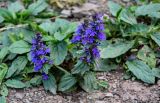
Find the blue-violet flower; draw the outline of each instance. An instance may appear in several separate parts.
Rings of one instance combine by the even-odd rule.
[[[34,37],[32,41],[31,54],[31,58],[32,58],[31,60],[34,65],[34,71],[36,72],[40,71],[43,67],[43,65],[48,63],[49,65],[51,62],[47,57],[47,55],[51,54],[50,53],[50,49],[48,48],[47,47],[42,40],[42,35],[39,33],[37,33],[35,37],[35,39]],[[43,75],[45,74],[43,72],[42,77],[46,78],[45,79],[45,81],[47,77],[45,76],[48,74]]]
[[[42,76],[43,81],[44,80],[48,80],[49,78],[49,76],[45,73],[43,71]]]
[[[104,31],[105,28],[104,27],[102,16],[101,14],[97,14],[93,16],[92,15],[92,20],[88,21],[86,21],[78,26],[78,27],[75,33],[77,34],[72,38],[71,42],[77,44],[79,44],[85,52],[85,56],[84,54],[81,58],[80,56],[80,60],[82,60],[89,63],[94,61],[95,58],[99,58],[100,56],[99,51],[97,46],[99,45],[100,41],[105,40],[106,38],[106,36],[103,31]]]

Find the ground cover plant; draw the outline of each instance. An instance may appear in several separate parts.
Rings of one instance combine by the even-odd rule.
[[[127,79],[133,76],[133,75],[138,79],[150,84],[152,84],[156,83],[156,79],[160,77],[159,60],[159,49],[160,43],[159,39],[160,33],[159,34],[160,26],[159,22],[160,14],[159,16],[160,5],[159,3],[142,5],[143,6],[134,6],[124,7],[111,1],[109,3],[108,1],[108,6],[113,17],[114,18],[108,19],[104,21],[107,28],[106,29],[108,39],[103,47],[100,47],[101,50],[100,55],[101,53],[101,58],[107,59],[108,61],[112,63],[112,65],[119,64],[123,66],[123,68],[125,68],[127,72],[125,76],[126,80]]]
[[[5,98],[8,94],[8,87],[20,89],[21,88],[26,88],[43,84],[45,90],[49,90],[52,94],[56,94],[57,91],[67,92],[71,91],[76,90],[78,86],[84,89],[85,91],[90,92],[94,90],[102,87],[106,87],[107,84],[105,82],[97,80],[94,71],[94,63],[96,58],[99,58],[99,51],[97,47],[101,40],[105,40],[105,35],[103,32],[104,28],[102,16],[98,14],[94,15],[93,19],[87,21],[79,25],[75,22],[70,22],[66,20],[60,18],[56,18],[55,20],[50,19],[50,17],[55,15],[51,11],[47,9],[48,4],[43,0],[39,0],[35,2],[27,5],[23,5],[22,3],[17,1],[13,3],[9,4],[8,8],[1,8],[0,11],[1,30],[0,41],[0,58],[1,66],[0,64],[1,90],[1,95],[0,101],[5,102]],[[13,10],[16,4],[17,8]],[[90,37],[90,32],[92,34]],[[97,34],[101,33],[101,35]]]
[[[50,91],[54,95],[57,91],[64,92],[72,92],[80,87],[87,92],[91,92],[98,89],[107,88],[108,86],[106,82],[97,80],[95,75],[96,71],[107,72],[115,69],[121,66],[126,70],[126,75],[124,76],[125,80],[130,78],[140,80],[149,84],[155,84],[157,79],[160,78],[159,60],[160,32],[159,19],[160,3],[152,4],[148,4],[140,6],[136,6],[124,7],[111,1],[107,3],[113,17],[109,18],[103,14],[97,13],[87,20],[83,21],[82,23],[72,22],[56,17],[59,15],[52,10],[47,2],[43,0],[38,0],[34,3],[24,0],[21,2],[17,1],[9,4],[7,8],[0,8],[0,85],[0,103],[6,103],[5,97],[8,95],[8,88],[15,88],[19,89],[23,88],[27,88],[35,86],[43,85],[46,91]]]

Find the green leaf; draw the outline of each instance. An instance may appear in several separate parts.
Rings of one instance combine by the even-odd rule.
[[[152,36],[151,34],[151,38],[158,44],[159,47],[160,45],[160,33],[158,31],[156,34],[155,32]]]
[[[0,8],[0,16],[4,18],[5,20],[9,21],[13,19],[12,13],[6,9],[2,8]]]
[[[30,30],[27,28],[21,28],[17,29],[19,30],[15,29],[15,32],[18,32],[16,33],[20,35],[21,33],[24,37],[24,40],[30,43],[32,43],[32,39],[34,38],[35,34],[35,32]]]
[[[49,70],[52,66],[50,64],[44,64],[43,69],[43,73],[44,71],[47,75]]]
[[[30,51],[28,54],[27,52],[27,58],[30,62],[32,60],[31,53]]]
[[[33,66],[28,66],[30,67],[25,67],[23,71],[22,70],[22,74],[27,74],[35,72],[34,71],[33,67],[34,68]]]
[[[123,20],[123,21],[132,25],[135,24],[137,24],[136,18],[135,17],[130,11],[126,9],[122,9],[122,11],[120,13],[118,18],[121,20]]]
[[[52,45],[50,45],[51,47],[50,46],[51,50],[51,57],[53,60],[55,65],[58,65],[62,63],[67,55],[67,43],[65,41],[61,41],[61,42],[56,43]]]
[[[155,77],[152,73],[152,72],[151,68],[142,61],[138,60],[135,60],[131,61],[127,61],[126,63],[128,67],[128,68],[137,78],[138,79],[139,79],[145,82],[150,84],[154,84],[155,82]]]
[[[94,65],[94,71],[108,71],[115,70],[117,67],[118,66],[112,63],[107,59],[96,59]]]
[[[0,54],[0,60],[1,62],[8,53],[8,47],[5,47],[1,49]]]
[[[5,84],[3,84],[0,89],[1,90],[0,93],[2,96],[7,96],[8,94],[8,89]]]
[[[57,24],[50,21],[45,21],[47,22],[42,22],[44,23],[40,24],[40,28],[41,28],[45,31],[51,33],[49,34],[54,34],[58,29],[58,25],[55,25]]]
[[[34,37],[35,33],[36,32],[31,31],[27,26],[24,28],[15,28],[7,30],[3,32],[1,32],[1,35],[3,35],[2,44],[6,46],[9,46],[11,43],[11,41],[9,37],[10,36],[14,34],[16,37],[21,37],[21,34],[23,38],[24,36],[24,40],[30,43],[32,43],[32,38]]]
[[[17,41],[12,44],[9,48],[10,52],[13,53],[21,54],[26,53],[30,51],[30,47],[28,43],[22,40],[18,41]]]
[[[18,80],[14,79],[10,79],[8,80],[4,83],[8,86],[6,87],[17,88],[24,88],[25,86],[26,85],[22,82]]]
[[[56,19],[55,23],[56,25],[57,27],[58,25],[58,31],[54,33],[55,40],[56,39],[58,40],[61,41],[67,37],[69,35],[75,31],[77,26],[77,23],[74,22],[72,23],[66,20],[62,19]]]
[[[70,74],[65,74],[61,79],[59,85],[58,86],[58,90],[63,92],[68,90],[74,86],[77,82],[76,78],[74,77]]]
[[[68,28],[68,24],[71,23],[65,19],[63,19],[57,18],[55,21],[56,25],[61,28],[64,29]]]
[[[85,72],[89,71],[90,67],[85,63],[81,61],[78,61],[74,68],[71,70],[72,74],[79,74],[83,75]]]
[[[12,3],[9,5],[8,6],[8,10],[15,13],[19,11],[24,9],[24,7],[20,1],[15,1],[17,2]]]
[[[28,10],[32,13],[30,14],[36,15],[44,10],[48,7],[48,4],[44,1],[46,0],[37,0],[39,1],[35,2],[30,5],[29,4]]]
[[[13,60],[17,55],[18,54],[10,53],[6,58],[6,60]]]
[[[28,62],[28,59],[24,56],[20,56],[16,59],[18,60],[16,64],[17,71],[16,71],[14,75],[18,75],[19,73],[23,71],[26,66]]]
[[[101,58],[115,58],[125,53],[130,49],[131,49],[134,44],[134,41],[126,41],[122,42],[118,42],[114,44],[109,44],[107,47],[103,48],[99,48],[101,49],[100,54]]]
[[[0,103],[7,103],[6,98],[4,96],[0,96]]]
[[[148,15],[150,17],[160,18],[160,11],[159,13],[160,9],[160,4],[158,3],[153,4],[144,5],[137,7],[137,8],[135,12],[136,15],[139,16],[144,16]]]
[[[31,84],[30,81],[26,81],[25,84],[25,88],[33,87],[32,86]]]
[[[17,63],[16,59],[14,62],[13,60],[11,67],[9,67],[9,69],[6,75],[6,78],[8,78],[12,76],[16,71],[17,70],[16,65],[16,61]]]
[[[160,69],[158,68],[153,68],[152,71],[153,75],[156,77],[160,78]]]
[[[52,94],[56,94],[57,87],[55,77],[53,75],[49,75],[49,79],[47,80],[43,80],[43,85],[46,91],[48,91],[49,90]]]
[[[71,22],[68,24],[68,28],[64,31],[62,32],[68,34],[74,33],[77,27],[77,23],[75,22]]]
[[[109,86],[108,82],[101,80],[99,80],[98,83],[99,88],[105,88],[105,89],[109,87]]]
[[[7,65],[2,63],[0,66],[0,86],[8,70],[8,66]]]
[[[44,41],[54,41],[55,40],[53,36],[45,35],[44,35],[42,39]]]
[[[80,80],[79,83],[82,89],[83,89],[87,92],[91,92],[98,88],[97,81],[95,74],[92,72],[86,72],[84,76],[83,75],[83,80]]]
[[[147,37],[147,33],[149,29],[149,27],[147,25],[143,24],[136,24],[132,25],[132,26],[127,28],[126,30],[125,28],[125,33],[123,33],[123,36],[138,36]]]
[[[109,1],[108,4],[109,10],[113,16],[117,16],[119,11],[123,8],[118,4],[112,1]]]
[[[0,22],[1,24],[4,20],[4,19],[1,15],[0,17]]]
[[[8,78],[12,76],[12,75],[16,75],[20,73],[25,67],[28,61],[26,57],[24,56],[20,56],[16,58],[12,63],[11,67],[9,67],[9,69],[7,73],[6,78]]]
[[[0,34],[2,37],[1,41],[4,47],[5,46],[9,46],[11,43],[11,42],[7,34],[8,33],[2,32]],[[5,34],[5,35],[4,36],[4,34]]]
[[[153,49],[151,49],[146,45],[144,45],[143,48],[140,48],[142,49],[138,51],[138,53],[137,57],[143,61],[151,67],[154,68],[156,65],[156,57],[154,53],[155,52],[151,50]]]
[[[30,82],[33,86],[37,86],[41,84],[42,82],[42,76],[36,76],[30,80]]]
[[[55,34],[54,32],[54,37],[55,39],[60,41],[64,39],[67,35],[68,34],[61,34],[61,32],[56,32]]]

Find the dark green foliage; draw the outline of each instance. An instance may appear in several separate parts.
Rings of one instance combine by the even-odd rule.
[[[109,45],[103,48],[102,48],[100,53],[102,58],[114,58],[119,56],[125,53],[130,49],[131,49],[134,44],[134,41],[120,41],[122,42],[117,42],[113,44],[109,44]]]
[[[25,86],[26,85],[22,82],[18,80],[14,79],[10,79],[5,82],[5,83],[7,87],[16,88],[24,88]]]
[[[20,56],[18,57],[13,61],[11,66],[10,66],[6,75],[6,78],[8,78],[12,76],[13,75],[19,74],[25,67],[28,61],[26,57],[24,56]]]
[[[1,85],[4,78],[8,70],[8,68],[6,64],[2,63],[0,66],[0,85]]]
[[[127,61],[126,63],[128,67],[129,70],[139,79],[147,83],[154,84],[155,82],[155,77],[152,73],[152,72],[151,68],[142,61],[138,60],[134,60],[132,61]]]
[[[51,58],[53,58],[55,66],[56,65],[60,65],[62,62],[63,64],[63,62],[67,55],[67,50],[68,52],[67,47],[67,43],[64,41],[62,41],[57,43],[51,44]]]
[[[159,77],[159,63],[156,62],[159,61],[159,57],[155,54],[159,53],[160,39],[160,33],[159,12],[160,4],[151,4],[139,6],[132,6],[125,8],[122,6],[111,1],[108,4],[111,14],[115,17],[111,20],[105,19],[106,29],[107,33],[109,34],[108,41],[107,45],[100,48],[101,50],[101,57],[106,59],[111,58],[110,60],[114,61],[116,63],[122,64],[123,67],[127,69],[127,75],[124,77],[131,77],[131,73],[139,79],[145,82],[150,84],[154,84],[156,81],[156,77],[160,78]]]
[[[92,72],[86,72],[84,75],[84,76],[80,82],[79,81],[81,88],[83,88],[85,91],[90,92],[94,90],[99,88],[98,87],[98,86],[96,78],[94,73]]]
[[[76,84],[77,82],[76,78],[72,75],[71,74],[67,74],[62,77],[58,86],[58,90],[63,91],[67,91],[68,90]]]
[[[3,96],[1,96],[0,99],[0,103],[7,103],[6,100],[7,99]]]
[[[88,65],[81,61],[78,61],[74,68],[73,68],[71,72],[73,73],[71,74],[79,74],[83,75],[86,71],[89,71],[90,67]]]
[[[24,5],[23,6],[23,2],[17,1],[16,1],[13,3],[9,4],[7,9],[0,8],[0,23],[3,22],[7,22],[15,24],[21,23],[25,23],[33,21],[33,17],[34,18],[38,15],[39,15],[38,18],[41,17],[50,17],[55,16],[55,13],[51,11],[47,10],[48,5],[49,6],[46,2],[45,0],[36,0],[38,1],[34,2],[28,6]],[[41,14],[44,10],[45,12],[42,14]]]
[[[55,78],[53,75],[49,75],[49,79],[47,80],[43,80],[43,85],[46,91],[49,90],[52,94],[56,94],[57,88],[57,86]]]
[[[49,6],[45,0],[38,0],[34,3],[24,0],[22,2],[18,1],[11,3],[9,3],[8,8],[0,8],[0,22],[2,25],[2,29],[0,29],[0,93],[3,97],[0,97],[0,103],[5,103],[5,99],[4,97],[8,95],[8,87],[13,88],[25,88],[35,86],[43,85],[46,91],[50,91],[52,94],[56,94],[58,91],[67,92],[75,90],[79,86],[83,88],[85,91],[90,92],[98,88],[106,88],[108,84],[104,81],[98,81],[93,71],[97,69],[97,71],[105,71],[109,69],[107,68],[100,69],[106,65],[104,64],[99,67],[99,63],[98,61],[92,66],[86,64],[78,60],[77,59],[80,53],[71,42],[70,39],[73,35],[77,27],[77,22],[70,22],[64,19],[57,18],[53,21],[50,17],[55,16],[47,7]],[[46,74],[49,74],[49,78],[47,80],[43,80],[41,74],[37,72],[34,72],[34,67],[32,63],[31,52],[32,40],[35,36],[36,33],[41,33],[43,38],[44,43],[51,51],[50,55],[47,55],[50,60],[53,60],[53,64],[45,64],[42,69]]]
[[[44,13],[50,13],[47,8],[49,5],[43,0],[38,0],[32,3],[24,0],[23,1],[28,3],[26,3],[24,3],[17,1],[10,5],[7,9],[1,8],[0,11],[0,22],[2,25],[2,29],[0,29],[0,94],[2,95],[0,98],[0,103],[4,103],[6,102],[4,97],[8,95],[8,91],[7,87],[14,88],[23,88],[42,85],[43,83],[45,90],[49,91],[53,94],[57,94],[57,91],[67,92],[75,90],[77,87],[81,87],[83,89],[88,92],[92,92],[94,90],[102,88],[107,88],[108,84],[104,81],[98,81],[94,71],[110,71],[115,69],[119,66],[123,66],[127,71],[126,78],[129,78],[134,75],[138,79],[150,84],[154,84],[157,78],[160,78],[160,64],[156,61],[159,61],[160,53],[159,49],[160,43],[160,29],[159,16],[159,11],[158,7],[154,9],[157,4],[152,4],[141,6],[137,6],[124,8],[124,7],[114,3],[110,1],[108,4],[111,12],[114,17],[112,19],[108,19],[104,16],[104,21],[106,29],[107,40],[103,42],[98,46],[100,53],[101,58],[94,61],[94,64],[87,64],[78,59],[85,51],[76,49],[76,44],[72,44],[70,40],[74,33],[77,26],[77,22],[70,22],[66,20],[56,17],[54,21],[49,17],[53,16],[45,16],[45,18],[40,16]],[[47,47],[51,49],[51,53],[46,57],[53,61],[53,65],[45,64],[42,69],[46,74],[49,74],[49,78],[47,80],[43,80],[41,74],[33,70],[33,65],[31,62],[31,55],[30,55],[32,39],[33,39],[36,33],[41,33],[43,38],[42,39]],[[142,8],[150,9],[150,11],[146,11]],[[143,13],[141,13],[141,9],[143,9]],[[16,8],[13,10],[15,4]]]

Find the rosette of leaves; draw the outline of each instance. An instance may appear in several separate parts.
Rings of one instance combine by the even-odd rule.
[[[8,88],[23,88],[35,86],[39,86],[39,85],[43,84],[45,90],[49,91],[54,94],[58,91],[66,92],[75,90],[78,86],[79,84],[85,91],[90,92],[93,87],[97,88],[96,86],[91,84],[95,83],[96,78],[95,77],[95,73],[92,71],[87,71],[83,76],[78,71],[78,75],[71,72],[71,68],[72,69],[76,59],[75,58],[76,50],[73,49],[73,45],[71,44],[70,39],[72,36],[77,26],[77,22],[70,22],[66,20],[58,18],[53,22],[48,19],[47,19],[40,23],[34,23],[27,25],[23,26],[7,27],[1,31],[0,32],[0,87],[1,95],[3,95],[0,99],[5,102],[5,96],[7,96],[8,92]],[[42,80],[42,78],[41,73],[35,73],[33,70],[33,65],[31,61],[30,53],[32,40],[37,32],[41,32],[43,36],[42,40],[45,42],[46,46],[50,48],[51,52],[49,58],[53,61],[53,65],[44,65],[42,69],[49,75],[49,79],[45,80]],[[96,84],[101,84],[99,85],[104,86],[108,85],[104,82],[98,80]],[[85,65],[81,63],[76,63],[78,64],[74,67],[76,68],[76,66],[81,65],[81,68],[85,67]],[[88,66],[86,69],[87,70]]]
[[[6,30],[2,32],[0,32],[1,36],[0,37],[0,49],[0,76],[1,80],[0,87],[0,93],[3,97],[1,97],[2,101],[5,101],[4,97],[7,96],[8,94],[8,87],[13,88],[23,88],[29,86],[28,84],[29,82],[24,79],[26,79],[28,78],[29,81],[29,77],[24,77],[28,75],[27,73],[28,72],[32,73],[33,71],[29,68],[33,68],[32,67],[29,63],[29,61],[27,58],[27,54],[30,50],[30,46],[29,42],[34,34],[34,32],[27,29],[28,27],[25,28],[17,28]],[[4,103],[6,102],[1,102]],[[27,72],[25,72],[26,70]]]
[[[116,62],[114,63],[120,63],[127,70],[127,74],[132,74],[130,75],[125,75],[128,77],[134,76],[138,79],[142,81],[150,84],[154,84],[156,82],[156,78],[160,76],[160,72],[159,65],[157,62],[159,60],[159,56],[158,57],[157,52],[159,55],[159,50],[158,49],[160,45],[159,44],[159,38],[160,34],[159,33],[160,25],[158,21],[159,21],[159,10],[160,4],[156,3],[157,4],[151,4],[139,6],[131,6],[126,8],[118,4],[111,1],[109,1],[108,4],[109,9],[111,13],[114,17],[112,20],[110,20],[106,18],[105,20],[106,28],[107,26],[106,31],[108,35],[108,43],[104,46],[100,47],[101,51],[101,57],[107,59],[114,61]]]
[[[51,58],[53,59],[54,63],[59,70],[64,72],[64,73],[60,79],[58,86],[58,90],[64,92],[66,92],[74,90],[77,88],[77,85],[80,85],[85,91],[90,92],[94,90],[92,89],[99,88],[100,84],[106,87],[107,83],[106,85],[105,82],[101,81],[102,82],[97,81],[95,74],[93,71],[90,71],[90,67],[84,63],[82,62],[77,62],[77,63],[74,67],[74,62],[76,62],[77,52],[78,51],[74,48],[75,44],[74,46],[70,41],[70,39],[73,35],[72,36],[73,30],[74,32],[77,27],[77,23],[75,22],[73,22],[71,23],[66,20],[57,18],[54,23],[50,21],[47,21],[41,24],[40,25],[41,28],[50,34],[50,36],[44,36],[43,40],[46,41],[52,41],[50,42],[51,54]],[[58,72],[57,74],[54,74],[59,76]],[[89,79],[92,78],[94,79]],[[66,69],[63,69],[64,68]],[[97,85],[94,85],[95,84]]]
[[[46,65],[42,68],[48,75],[49,73],[49,79],[45,81],[43,79],[43,82],[45,89],[50,91],[51,93],[55,94],[58,88],[57,83],[60,78],[67,73],[68,73],[72,76],[68,69],[67,71],[58,65],[63,65],[63,62],[67,60],[68,53],[69,49],[68,50],[69,42],[67,42],[72,34],[75,30],[76,26],[76,23],[72,23],[66,20],[60,19],[56,19],[55,23],[50,21],[48,22],[43,22],[42,24],[38,25],[36,23],[36,27],[30,26],[21,27],[13,28],[5,30],[2,32],[0,32],[0,44],[1,42],[0,51],[0,57],[1,69],[0,73],[1,77],[1,84],[5,86],[6,87],[17,88],[21,88],[35,86],[42,84],[42,78],[41,74],[33,72],[33,64],[31,64],[30,49],[31,51],[31,42],[34,37],[35,33],[33,30],[39,31],[37,30],[41,29],[44,33],[43,36],[43,40],[46,44],[51,50],[52,51],[50,57],[54,62],[54,66],[52,65]],[[49,24],[52,24],[48,26],[45,26]],[[3,88],[0,89],[3,91]],[[4,90],[6,89],[5,87]]]
[[[53,10],[49,10],[48,7],[49,6],[45,0],[38,0],[35,2],[30,3],[32,4],[26,5],[22,2],[20,1],[10,2],[7,6],[7,8],[0,8],[0,23],[4,22],[5,23],[11,23],[15,24],[22,23],[33,22],[34,20],[34,18],[46,18],[55,16],[56,14]]]

